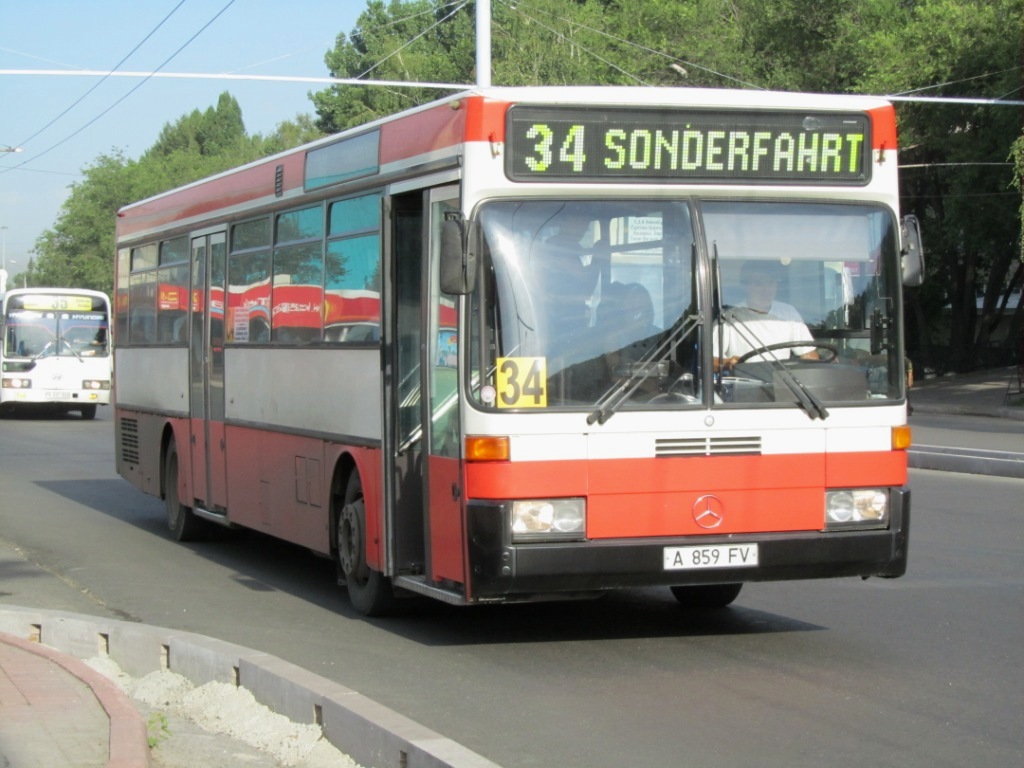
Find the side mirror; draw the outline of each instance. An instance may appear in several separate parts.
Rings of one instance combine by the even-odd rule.
[[[465,220],[459,213],[446,213],[441,234],[440,272],[440,287],[443,292],[454,295],[470,294],[474,288],[478,247],[478,230],[475,222]]]
[[[902,281],[904,286],[915,287],[922,285],[925,278],[925,269],[924,258],[919,221],[915,215],[907,215],[901,219],[901,235],[902,247],[901,251],[902,263]]]

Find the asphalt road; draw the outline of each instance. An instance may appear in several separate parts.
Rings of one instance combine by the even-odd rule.
[[[464,609],[413,602],[404,616],[372,622],[355,616],[333,581],[333,567],[302,550],[252,534],[185,547],[165,536],[161,502],[137,492],[115,475],[110,411],[94,422],[69,419],[0,419],[0,545],[15,549],[24,560],[0,580],[0,603],[101,615],[194,631],[266,651],[358,690],[508,768],[658,766],[823,766],[849,762],[877,766],[1007,766],[1024,764],[1024,738],[1019,734],[1024,688],[1020,651],[1024,628],[1024,480],[912,471],[913,507],[909,575],[899,580],[803,582],[747,586],[733,608],[708,616],[686,614],[665,590],[631,591],[600,602]]]

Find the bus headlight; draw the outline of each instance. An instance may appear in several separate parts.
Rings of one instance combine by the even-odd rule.
[[[581,498],[519,500],[513,502],[511,523],[512,539],[514,543],[563,540],[584,540],[586,524],[585,500]]]
[[[849,489],[847,490],[835,490],[826,492],[826,530],[861,529],[884,528],[888,527],[888,493],[882,489]]]
[[[87,390],[110,390],[110,380],[84,380],[82,383],[82,389]]]
[[[10,377],[2,379],[2,388],[21,389],[31,388],[31,379],[25,378]]]

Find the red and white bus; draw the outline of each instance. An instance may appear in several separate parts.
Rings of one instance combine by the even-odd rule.
[[[586,87],[514,88],[479,87],[125,207],[118,213],[115,393],[118,472],[139,488],[166,500],[169,527],[178,540],[198,535],[210,524],[254,528],[334,559],[354,605],[367,615],[386,611],[396,596],[420,593],[457,605],[593,596],[618,588],[665,586],[684,604],[718,606],[732,602],[744,582],[850,576],[899,577],[906,569],[910,506],[901,284],[918,282],[922,259],[916,222],[899,220],[895,109],[879,98],[720,90]],[[743,278],[749,263],[769,269],[776,305],[798,315],[807,338],[783,339],[752,324]],[[746,339],[750,350],[716,363],[726,332]]]
[[[84,419],[94,419],[98,406],[110,404],[112,354],[109,344],[110,303],[106,294],[94,290],[59,288],[22,288],[0,293],[0,319],[3,341],[0,347],[0,366],[2,370],[2,387],[0,391],[0,411],[22,408],[42,408],[64,412],[78,411]]]

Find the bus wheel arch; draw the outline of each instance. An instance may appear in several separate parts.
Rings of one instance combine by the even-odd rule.
[[[192,541],[202,537],[204,526],[202,521],[194,515],[192,509],[181,501],[178,490],[179,467],[179,456],[173,431],[169,426],[162,437],[161,486],[167,518],[167,525],[173,539],[180,542]]]
[[[338,582],[347,586],[351,603],[358,612],[367,616],[378,616],[388,614],[393,606],[394,596],[390,580],[382,573],[372,568],[367,562],[366,511],[361,478],[357,467],[349,456],[339,464],[332,483],[331,546],[338,572]]]

